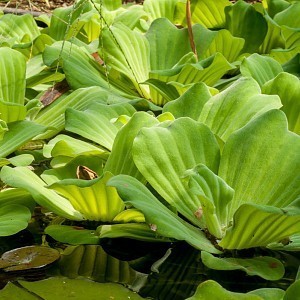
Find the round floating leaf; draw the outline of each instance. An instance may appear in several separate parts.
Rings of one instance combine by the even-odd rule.
[[[0,236],[7,236],[12,235],[26,228],[31,217],[31,213],[29,209],[26,207],[21,205],[15,204],[8,204],[0,207]]]
[[[6,271],[14,271],[25,270],[35,268],[40,268],[52,263],[57,260],[60,256],[59,251],[49,247],[43,246],[29,246],[15,249],[4,253],[0,260],[0,268]]]

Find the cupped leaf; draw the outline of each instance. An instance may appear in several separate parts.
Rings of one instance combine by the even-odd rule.
[[[23,105],[25,98],[25,79],[26,61],[24,56],[17,51],[3,46],[0,50],[0,99],[6,102],[14,103]]]
[[[26,116],[26,109],[24,105],[12,103],[10,102],[5,102],[1,100],[0,101],[0,118],[7,123],[15,122],[17,121],[24,120]]]
[[[23,189],[15,188],[8,188],[6,189],[2,189],[0,193],[0,206],[2,206],[10,204],[16,204],[20,205],[25,206],[32,212],[36,204],[29,192]]]
[[[191,17],[193,24],[197,23],[201,24],[207,28],[220,28],[224,27],[225,21],[225,15],[224,11],[225,7],[232,5],[229,1],[225,0],[212,1],[208,0],[191,0]],[[176,21],[183,25],[186,25],[185,13],[186,11],[185,2],[179,1],[177,5],[176,14]]]
[[[227,218],[228,204],[232,200],[234,193],[231,187],[226,184],[226,182],[216,175],[211,171],[203,164],[199,164],[194,168],[185,172],[185,178],[188,182],[188,185],[192,192],[198,197],[200,201],[202,206],[199,212],[201,214],[202,212],[205,219],[207,228],[211,234],[218,238],[221,238],[223,234],[223,230],[226,226],[228,222]]]
[[[66,124],[65,129],[72,132],[80,135],[92,141],[97,143],[102,146],[111,151],[113,143],[117,133],[121,126],[119,123],[113,123],[112,119],[118,118],[121,114],[122,115],[132,116],[136,110],[129,103],[115,104],[110,106],[98,103],[100,104],[92,104],[88,109],[82,112],[71,109],[67,109],[66,114]]]
[[[285,73],[281,73],[272,80],[266,83],[262,88],[263,93],[271,95],[277,94],[281,99],[283,106],[281,109],[286,114],[288,121],[288,129],[300,135],[300,80],[296,76],[283,72]]]
[[[113,175],[107,172],[103,176],[103,177],[92,180],[80,180],[68,179],[57,182],[48,187],[53,190],[54,190],[69,200],[75,209],[84,216],[85,219],[106,222],[111,222],[117,214],[124,210],[124,204],[119,197],[115,188],[105,186],[107,182]]]
[[[231,207],[229,213],[230,219],[239,206],[244,203],[250,203],[280,207],[285,207],[291,203],[299,197],[300,189],[300,177],[298,171],[300,167],[300,154],[298,150],[300,146],[300,137],[293,133],[287,131],[287,121],[283,112],[276,110],[272,110],[255,119],[238,131],[230,136],[224,147],[218,175],[224,179],[235,191],[234,199],[231,203]]]
[[[113,220],[113,222],[118,223],[123,223],[136,222],[140,223],[145,222],[145,218],[142,212],[136,209],[130,208],[131,209],[127,209],[121,212],[117,215],[115,217]]]
[[[26,228],[31,217],[31,213],[29,209],[26,207],[22,205],[16,204],[5,204],[7,205],[2,205],[0,208],[0,236],[7,236],[12,235]]]
[[[219,146],[212,132],[204,125],[196,122],[188,118],[180,118],[169,124],[169,125],[162,123],[162,125],[149,128],[143,128],[134,141],[133,150],[133,158],[135,163],[139,170],[146,179],[163,198],[193,223],[199,225],[203,225],[201,218],[197,213],[201,204],[199,200],[192,192],[187,189],[185,184],[182,180],[185,171],[200,163],[202,163],[215,172],[218,167],[219,161]]]
[[[227,230],[224,238],[220,241],[219,245],[226,249],[240,249],[263,246],[267,246],[268,244],[282,240],[300,231],[300,214],[299,209],[294,210],[290,210],[286,208],[279,208],[271,206],[267,206],[251,204],[242,204],[235,213],[233,217],[233,225]]]
[[[233,83],[231,86],[220,93],[210,98],[204,105],[198,120],[209,126],[212,131],[225,142],[233,132],[243,127],[250,121],[270,110],[281,107],[280,97],[274,96],[268,96],[260,94],[260,89],[257,83],[252,78],[241,78]]]
[[[229,30],[232,34],[234,36],[242,38],[245,40],[243,51],[244,52],[252,53],[257,51],[259,47],[263,42],[267,33],[268,28],[267,23],[263,16],[258,12],[255,9],[252,5],[247,3],[243,1],[238,1],[233,5],[225,8],[226,22],[225,28]]]
[[[241,70],[241,74],[246,77],[251,77],[255,79],[259,84],[261,86],[268,81],[276,77],[279,73],[283,72],[282,66],[275,60],[269,57],[265,57],[257,54],[253,54],[247,58],[245,58],[242,62],[240,69]]]
[[[153,231],[162,236],[167,237],[174,238],[178,240],[184,240],[196,248],[204,250],[213,253],[220,253],[206,237],[202,231],[183,220],[165,206],[140,182],[136,179],[127,175],[119,175],[112,178],[107,184],[116,188],[120,196],[125,203],[126,204],[130,204],[144,213],[147,223],[149,223]]]
[[[225,289],[219,284],[216,282],[212,280],[207,280],[199,285],[195,293],[192,297],[185,299],[188,300],[205,300],[209,299],[220,300],[261,300],[264,299],[257,295],[238,293],[232,292]]]
[[[220,258],[216,257],[209,253],[202,251],[201,254],[201,260],[208,268],[216,270],[240,270],[245,271],[248,275],[252,276],[256,275],[261,277],[267,280],[278,280],[282,278],[284,274],[285,270],[283,264],[277,259],[272,257],[264,256],[257,257],[251,258]]]
[[[99,244],[99,237],[94,230],[88,230],[82,227],[75,226],[57,225],[49,225],[49,226],[45,228],[45,234],[47,234],[56,240],[62,243],[67,243],[72,245],[87,244]]]
[[[110,172],[115,175],[121,174],[125,174],[133,176],[143,181],[143,177],[140,173],[135,164],[133,160],[132,153],[132,149],[134,140],[140,130],[144,127],[150,127],[155,125],[159,123],[157,119],[145,112],[136,112],[132,117],[127,124],[120,129],[115,138],[111,153],[105,166],[104,170]]]
[[[6,166],[4,166],[1,171],[1,180],[7,184],[14,187],[18,188],[22,188],[30,193],[36,202],[48,209],[61,216],[74,220],[82,220],[83,218],[81,214],[77,211],[74,208],[68,200],[60,196],[53,191],[46,188],[44,183],[39,177],[26,167],[19,167],[13,168]]]
[[[5,157],[10,154],[16,150],[24,144],[40,134],[46,131],[46,127],[27,120],[19,121],[10,124],[8,130],[4,135],[4,136],[0,142],[0,157]]]
[[[300,251],[300,234],[298,233],[297,233],[279,242],[269,244],[267,247],[273,250],[274,250],[281,251],[279,250],[288,251]]]

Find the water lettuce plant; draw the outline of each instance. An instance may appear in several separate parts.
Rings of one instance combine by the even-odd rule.
[[[0,157],[2,189],[0,195],[0,236],[8,236],[26,228],[36,205],[43,207],[53,219],[44,232],[59,242],[71,244],[98,244],[107,239],[124,238],[156,243],[174,243],[184,241],[199,251],[199,258],[206,270],[228,271],[239,270],[250,276],[259,276],[268,282],[282,280],[287,263],[280,253],[295,254],[300,248],[300,151],[300,85],[299,58],[300,44],[299,1],[267,0],[253,4],[244,1],[172,0],[145,0],[143,5],[122,5],[121,1],[79,0],[71,7],[56,9],[51,16],[40,16],[39,21],[45,25],[41,29],[32,16],[0,15]],[[275,299],[293,299],[299,288],[295,270],[290,287],[285,291],[281,289],[258,289],[246,294],[229,292],[215,281],[209,280],[202,283],[190,299],[209,299],[210,295],[224,299],[268,299],[268,292]]]

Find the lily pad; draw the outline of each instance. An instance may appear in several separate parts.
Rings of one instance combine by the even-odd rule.
[[[43,267],[57,260],[60,256],[59,252],[52,248],[44,246],[29,246],[15,249],[5,252],[2,256],[0,260],[0,268],[6,271],[17,271]]]

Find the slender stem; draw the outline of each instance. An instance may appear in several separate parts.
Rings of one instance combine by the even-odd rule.
[[[195,45],[193,33],[192,29],[191,12],[190,0],[187,0],[186,5],[186,18],[188,31],[190,44],[191,47],[194,54],[198,62],[198,56],[197,51]]]

